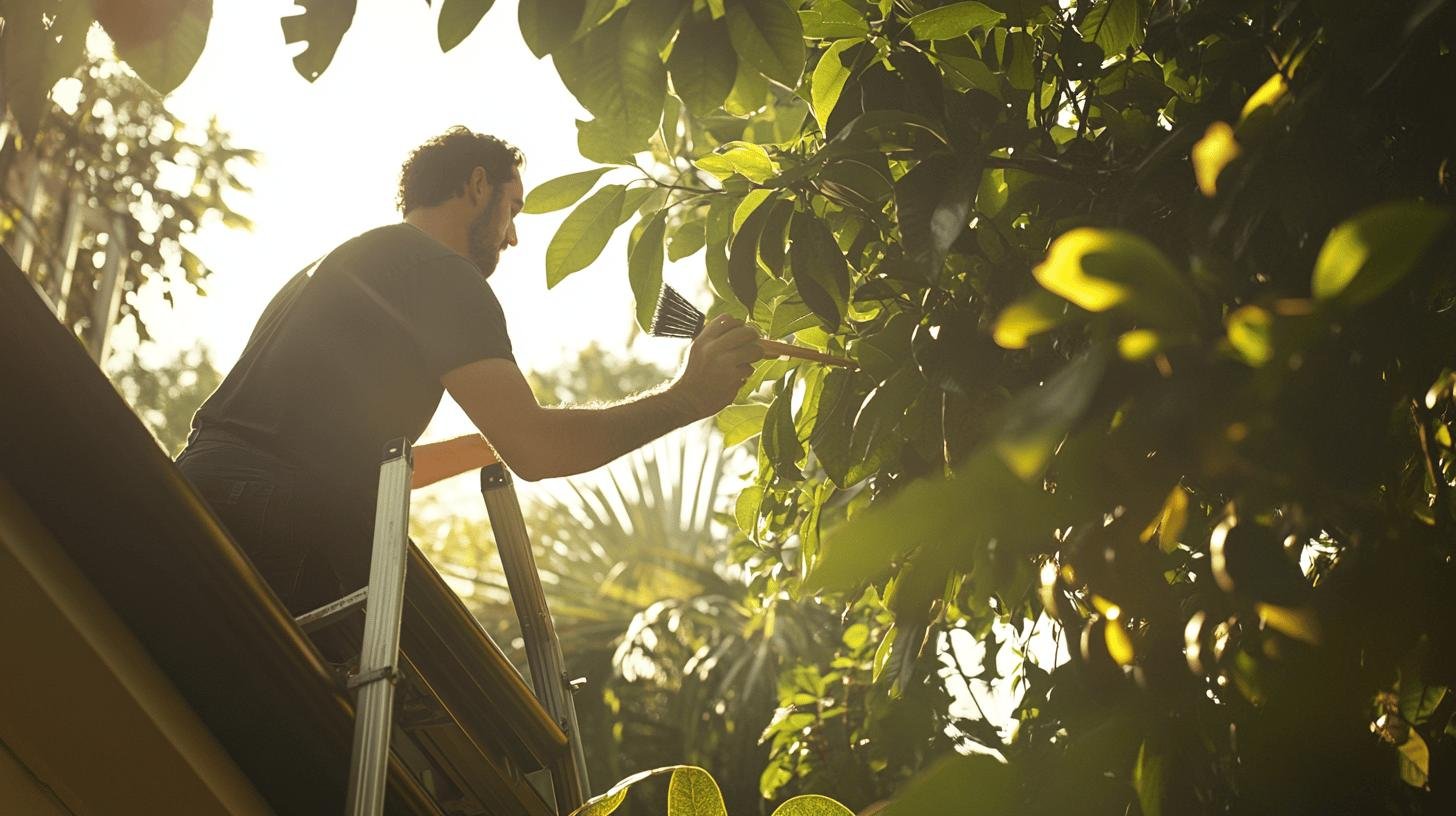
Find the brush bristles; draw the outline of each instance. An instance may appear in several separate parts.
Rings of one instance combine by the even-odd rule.
[[[685,298],[669,286],[664,285],[655,307],[649,329],[651,336],[695,338],[704,329],[705,315]]]

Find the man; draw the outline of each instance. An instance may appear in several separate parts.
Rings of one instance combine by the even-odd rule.
[[[520,151],[495,138],[456,127],[420,146],[403,164],[397,201],[405,220],[352,238],[290,280],[264,310],[237,364],[195,415],[188,445],[176,461],[287,606],[297,615],[366,583],[379,464],[385,442],[401,436],[417,440],[447,389],[482,433],[414,448],[414,488],[490,463],[494,451],[522,478],[533,480],[588,471],[687,423],[710,416],[729,403],[761,355],[755,330],[725,316],[713,320],[693,343],[678,379],[665,387],[610,407],[548,408],[539,405],[514,360],[502,310],[488,283],[503,250],[517,243],[513,220],[523,205]]]

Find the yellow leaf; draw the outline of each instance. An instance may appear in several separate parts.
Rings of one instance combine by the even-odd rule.
[[[1322,628],[1319,619],[1314,610],[1308,607],[1286,607],[1262,602],[1255,605],[1263,624],[1289,637],[1312,644],[1320,644],[1322,637]]]
[[[1288,83],[1283,74],[1276,72],[1248,99],[1241,112],[1240,124],[1247,120],[1263,107],[1275,108],[1287,95],[1289,88]]]
[[[1242,150],[1235,137],[1233,128],[1226,123],[1219,121],[1210,125],[1205,134],[1192,148],[1191,155],[1196,181],[1201,192],[1208,197],[1213,197],[1216,193],[1218,177],[1225,167],[1241,155]]]
[[[1120,621],[1109,616],[1106,621],[1104,632],[1108,654],[1117,663],[1124,666],[1129,665],[1133,662],[1135,655],[1132,639],[1122,625]]]
[[[1187,491],[1181,486],[1175,486],[1167,497],[1160,513],[1141,534],[1141,541],[1148,542],[1157,534],[1160,549],[1165,552],[1171,552],[1176,547],[1187,520],[1189,501]]]
[[[1269,312],[1258,306],[1249,305],[1240,308],[1228,316],[1228,337],[1232,346],[1249,365],[1258,367],[1263,365],[1273,358],[1274,348],[1272,334],[1273,319]]]

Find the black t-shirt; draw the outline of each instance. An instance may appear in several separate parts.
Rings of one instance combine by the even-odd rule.
[[[265,308],[236,365],[193,417],[193,433],[212,428],[225,430],[332,483],[339,499],[372,507],[384,444],[403,435],[414,442],[425,429],[443,394],[442,374],[485,357],[514,359],[500,303],[475,265],[414,226],[402,223],[374,229],[342,244],[318,264],[295,275]]]

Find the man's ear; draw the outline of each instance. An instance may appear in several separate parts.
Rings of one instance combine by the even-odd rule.
[[[477,205],[488,198],[491,190],[491,185],[484,167],[477,166],[472,171],[468,181],[466,190],[468,202],[472,205]]]

